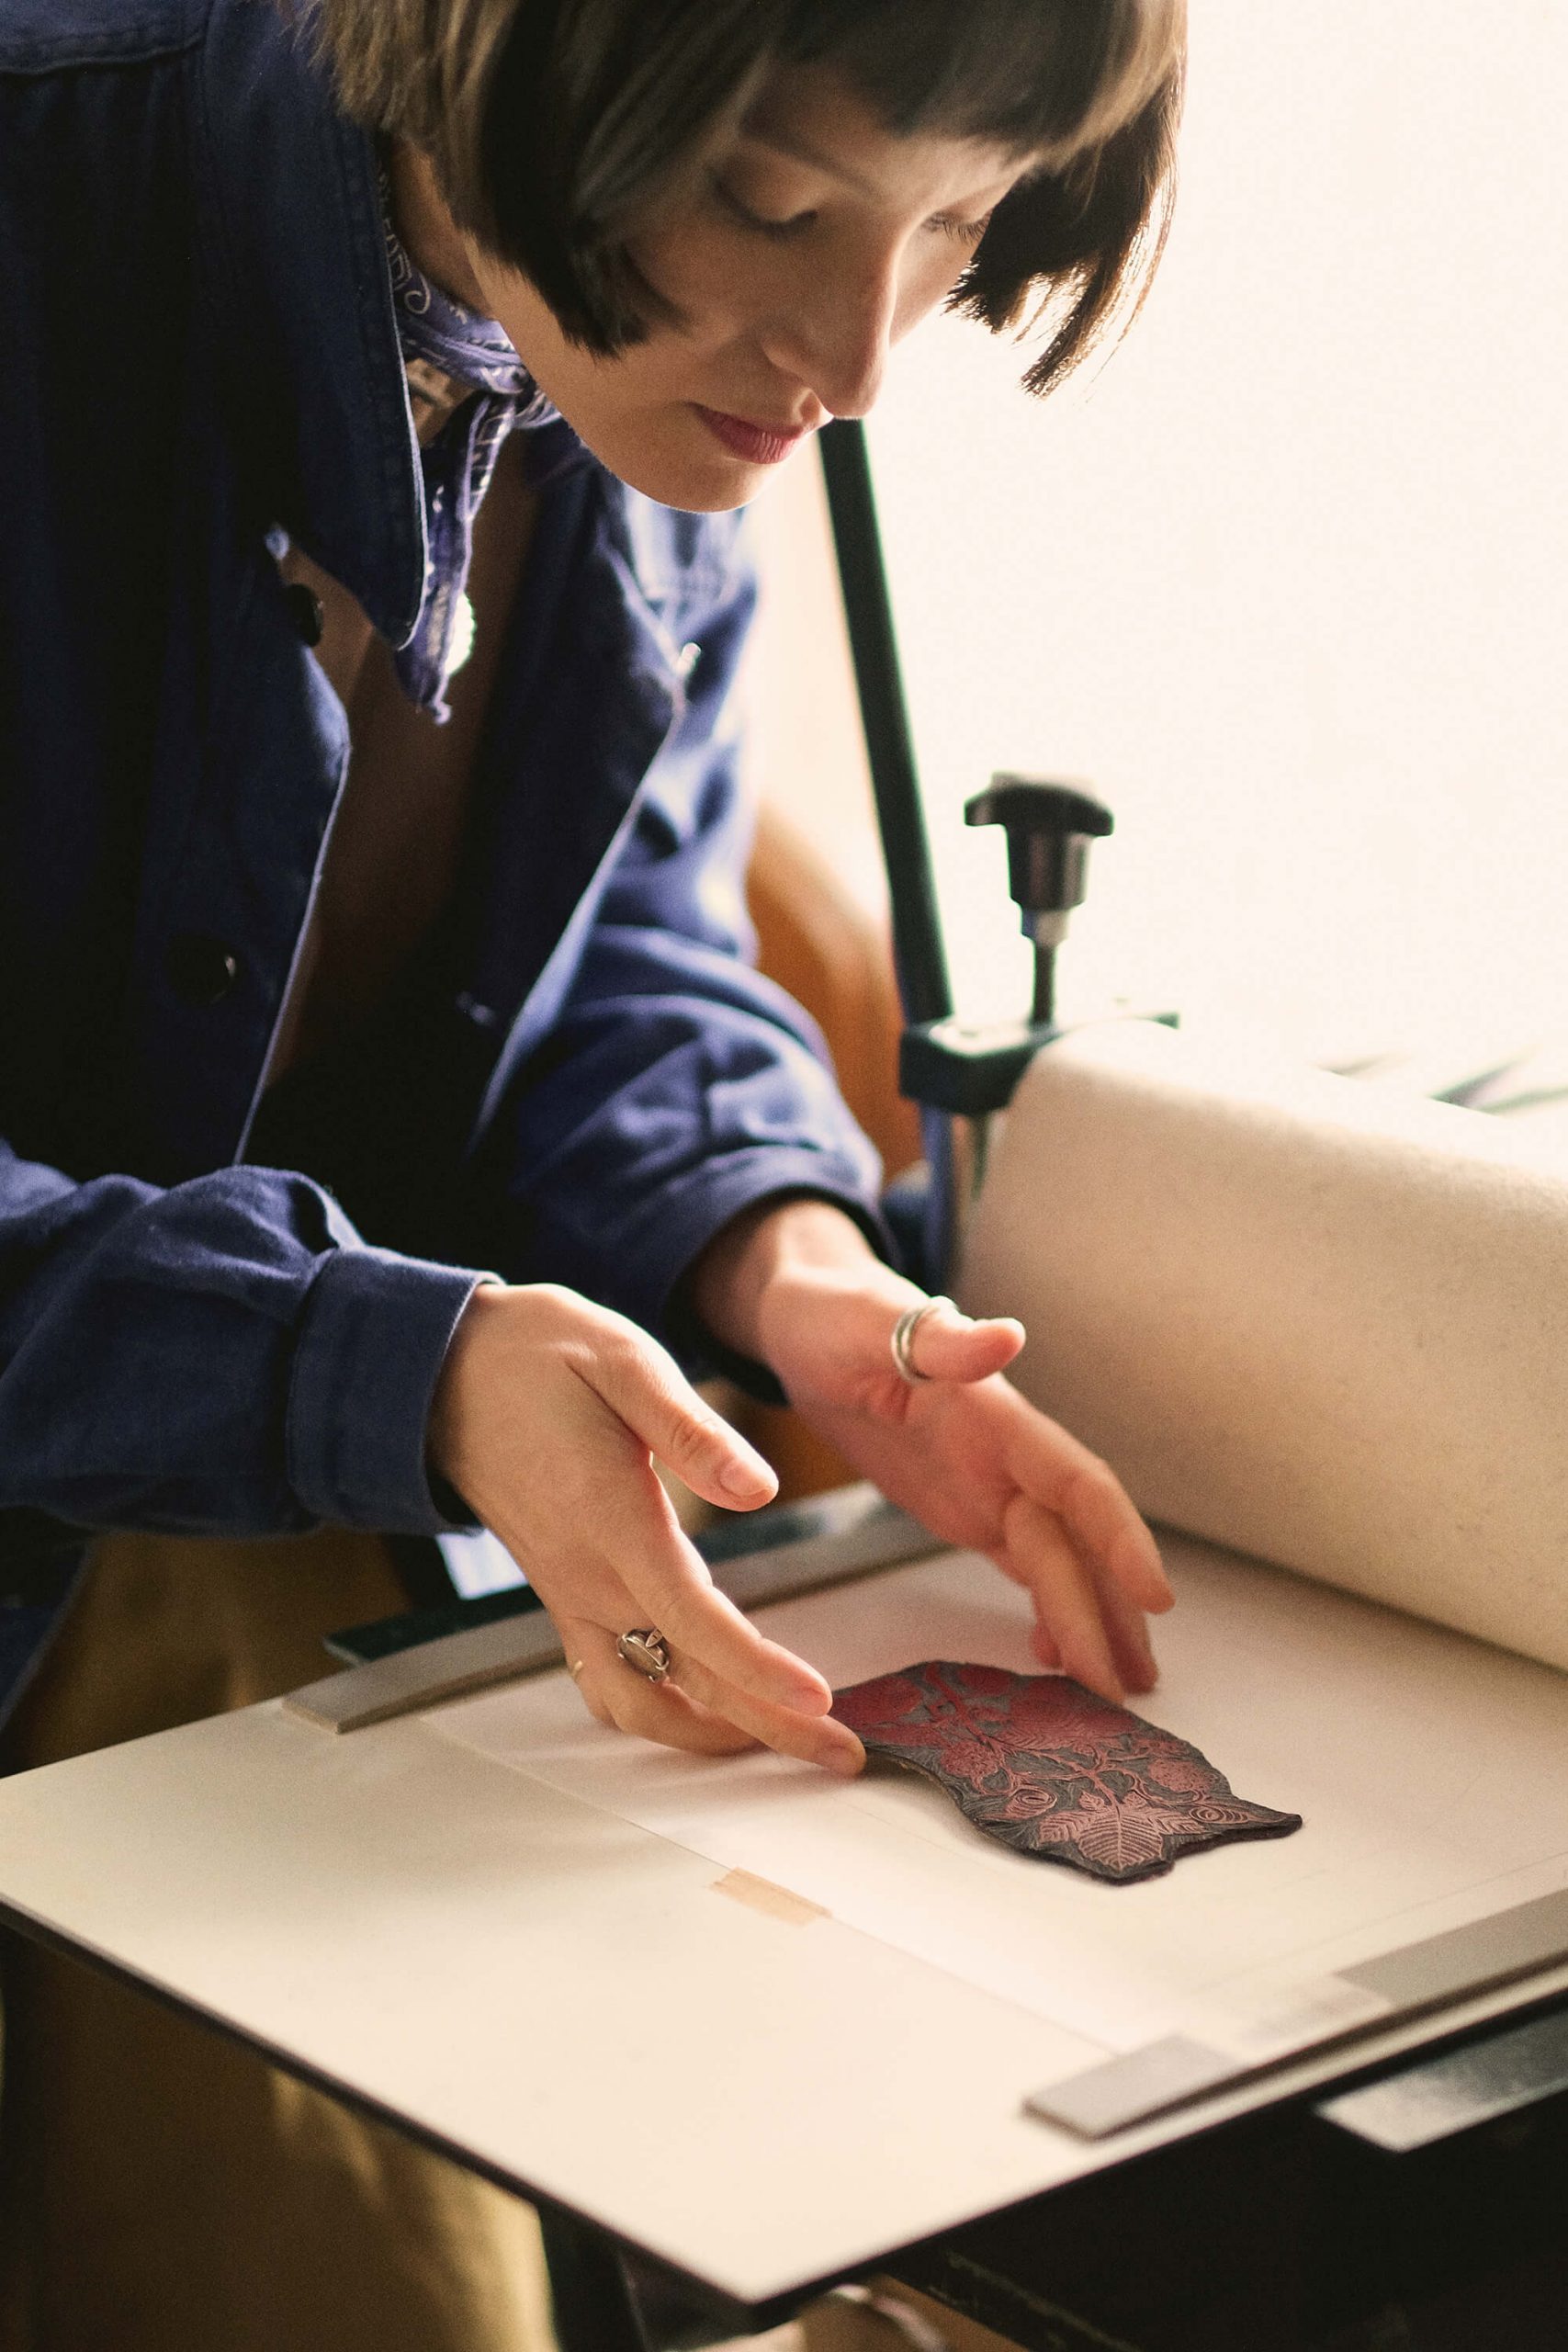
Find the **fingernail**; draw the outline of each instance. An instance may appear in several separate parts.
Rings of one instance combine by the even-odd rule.
[[[749,1461],[743,1458],[730,1457],[720,1473],[720,1483],[726,1490],[738,1496],[750,1496],[772,1493],[776,1484],[773,1474],[758,1457]]]
[[[835,1747],[823,1760],[827,1769],[840,1777],[858,1778],[865,1762],[864,1750],[858,1747],[852,1751]]]

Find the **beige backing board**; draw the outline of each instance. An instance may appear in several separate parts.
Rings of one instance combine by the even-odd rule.
[[[599,1731],[558,1672],[335,1739],[266,1705],[0,1783],[0,1900],[522,2186],[554,2196],[736,2296],[761,2302],[1189,2130],[1191,2114],[1163,2117],[1096,2142],[1026,2113],[1027,2098],[1165,2034],[1277,2051],[1337,1971],[1568,1887],[1568,1681],[1548,1668],[1181,1538],[1169,1541],[1180,1606],[1160,1629],[1165,1679],[1145,1712],[1201,1745],[1244,1792],[1304,1814],[1297,1837],[1215,1850],[1145,1884],[1108,1888],[982,1844],[928,1788],[903,1775],[843,1785],[765,1757],[693,1763]],[[1021,1596],[982,1561],[950,1555],[762,1611],[761,1621],[842,1682],[933,1654],[1026,1664]],[[1264,2086],[1227,2087],[1196,2110],[1206,2121],[1333,2075],[1343,2056],[1314,2052]],[[1378,2026],[1358,2054],[1416,2046],[1428,2024]],[[1451,2004],[1444,2024],[1503,2012],[1517,1988]],[[644,2054],[653,2047],[665,2071],[650,2096]],[[1531,1978],[1532,1991],[1568,1982],[1562,1968]]]

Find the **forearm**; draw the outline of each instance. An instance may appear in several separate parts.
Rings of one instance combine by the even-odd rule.
[[[730,1351],[776,1367],[769,1338],[776,1332],[782,1303],[817,1291],[825,1295],[849,1283],[860,1293],[884,1294],[895,1314],[917,1293],[875,1254],[863,1228],[844,1209],[817,1197],[763,1201],[731,1220],[710,1242],[693,1269],[689,1283],[690,1303],[704,1328]]]

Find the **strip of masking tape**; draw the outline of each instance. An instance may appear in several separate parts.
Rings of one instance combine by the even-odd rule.
[[[787,1925],[807,1926],[815,1919],[832,1917],[828,1909],[769,1881],[739,1869],[732,1869],[713,1883],[713,1890]]]

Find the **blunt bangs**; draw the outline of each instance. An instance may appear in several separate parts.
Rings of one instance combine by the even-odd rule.
[[[625,250],[636,224],[678,187],[709,143],[740,124],[770,73],[786,65],[835,68],[897,136],[931,133],[987,141],[1019,156],[1026,175],[999,208],[949,303],[995,330],[1039,334],[1043,344],[1023,379],[1032,392],[1048,391],[1102,334],[1134,312],[1158,257],[1168,219],[1185,47],[1185,0],[308,0],[308,16],[348,111],[371,130],[407,139],[429,154],[454,218],[497,255],[530,277],[571,338],[610,356],[668,316]]]
[[[892,131],[902,136],[927,132],[983,141],[1059,165],[1111,135],[1136,116],[1179,58],[1183,12],[1179,0],[996,0],[958,6],[953,0],[878,0],[852,10],[829,11],[806,0],[780,46],[784,62],[829,64],[841,70]]]

